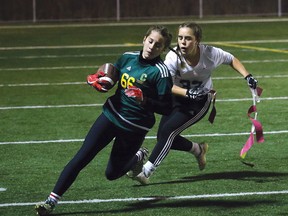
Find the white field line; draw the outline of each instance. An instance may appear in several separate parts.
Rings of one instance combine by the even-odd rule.
[[[21,68],[0,68],[0,71],[27,71],[44,70],[61,70],[82,69],[97,68],[100,66],[98,65],[92,65],[88,66],[67,66],[43,67],[39,67]],[[288,62],[288,59],[277,59],[275,60],[244,60],[241,62],[247,64],[262,63],[271,63],[284,62]]]
[[[0,110],[7,110],[26,109],[39,109],[58,108],[66,108],[85,107],[96,107],[103,106],[103,104],[65,104],[61,105],[38,105],[32,106],[34,105],[28,106],[16,106],[4,107],[0,107]],[[217,102],[232,102],[247,101],[251,101],[251,98],[237,98],[235,99],[217,99]],[[288,96],[285,96],[281,97],[271,97],[261,98],[262,101],[267,100],[287,100],[288,98]]]
[[[122,44],[108,44],[96,45],[98,44],[92,45],[75,45],[49,46],[33,46],[15,47],[0,47],[0,51],[17,50],[30,50],[49,49],[76,49],[83,48],[81,49],[92,48],[106,48],[125,47],[133,47],[142,46],[142,44],[136,43],[126,43]]]
[[[77,49],[81,48],[85,49],[90,48],[106,48],[125,47],[135,47],[142,46],[142,44],[140,43],[126,43],[122,44],[102,44],[76,45],[68,45],[62,46],[64,45],[58,46],[35,46],[7,47],[0,47],[0,51],[17,50],[29,50],[48,49]],[[222,44],[226,43],[233,44],[242,44],[261,43],[288,43],[288,39],[280,39],[278,40],[252,40],[242,41],[244,40],[238,41],[221,41]],[[217,44],[220,42],[218,41],[207,41],[206,44]],[[173,43],[172,43],[173,46],[177,44]]]
[[[253,192],[246,192],[234,193],[212,194],[193,195],[179,196],[164,196],[150,197],[128,198],[103,199],[80,200],[64,201],[60,201],[59,204],[87,204],[96,203],[127,202],[132,202],[160,200],[180,200],[187,199],[185,200],[194,199],[199,199],[220,198],[238,197],[253,196],[258,196],[273,195],[288,194],[288,190],[283,190],[281,191],[275,191]],[[0,204],[0,207],[23,206],[30,206],[36,204],[40,202],[31,202],[27,203],[4,203]]]
[[[93,55],[89,54],[84,54],[76,55],[78,54],[72,55],[47,55],[29,56],[21,56],[5,57],[1,57],[0,55],[0,60],[17,59],[49,59],[56,58],[54,59],[65,58],[78,58],[97,57],[102,56],[100,57],[107,56],[119,56],[123,53],[115,54],[117,53],[112,53],[110,54],[97,54]],[[268,59],[266,60],[241,60],[241,62],[246,63],[266,63],[283,62],[287,62],[288,60],[286,59]],[[284,47],[283,50],[286,50]],[[280,48],[279,50],[281,50]]]
[[[84,69],[95,68],[93,69],[100,67],[97,65],[92,65],[90,66],[69,66],[53,67],[40,67],[24,68],[4,68],[0,69],[0,71],[22,71],[20,72],[27,71],[44,70],[61,70],[65,69],[69,70],[74,69]]]
[[[90,69],[90,68],[94,69],[99,67],[99,65],[91,65],[89,66],[64,66],[46,67],[42,67],[18,68],[0,68],[0,71],[22,71],[20,72],[27,71],[31,71],[50,70],[62,70],[81,69]],[[288,59],[276,59],[274,60],[242,60],[242,63],[248,64],[263,63],[273,63],[284,62],[288,62]]]
[[[65,55],[48,55],[26,56],[16,56],[6,57],[0,56],[0,60],[17,59],[51,59],[56,58],[54,59],[65,58],[83,58],[94,57],[113,56],[119,56],[123,54],[121,53],[111,53],[107,54],[83,54]],[[288,60],[286,59],[269,59],[265,60],[240,60],[244,63],[264,63],[283,62],[287,62]],[[278,49],[281,50],[288,50],[285,48],[281,48],[283,49]],[[243,51],[248,49],[242,49]],[[241,44],[243,43],[239,43],[237,44]]]
[[[6,60],[9,59],[52,59],[57,58],[55,59],[62,58],[80,58],[95,57],[112,56],[119,56],[123,53],[115,54],[117,53],[111,53],[107,54],[84,54],[66,55],[47,55],[27,56],[16,56],[6,57],[0,56],[0,59]]]
[[[38,144],[57,143],[63,143],[78,142],[82,142],[85,140],[83,139],[69,139],[63,140],[65,139],[62,139],[58,140],[54,140],[26,141],[5,142],[0,142],[0,145],[4,145],[21,144]],[[205,134],[197,134],[181,135],[184,137],[213,137],[232,136],[239,136],[248,135],[251,133],[249,132],[241,132],[237,133],[223,133]],[[287,134],[288,132],[288,130],[282,130],[280,131],[267,131],[263,132],[265,136],[266,135],[282,134]],[[145,139],[156,139],[156,136],[146,136]]]
[[[25,29],[30,28],[34,29],[43,28],[71,28],[71,27],[75,28],[92,27],[113,26],[131,26],[156,25],[154,24],[161,25],[177,25],[188,20],[184,20],[172,21],[161,21],[139,22],[124,22],[118,23],[120,22],[102,23],[86,23],[76,24],[75,23],[69,24],[64,24],[60,23],[55,25],[56,24],[50,24],[28,25],[12,25],[0,26],[0,29]],[[202,24],[215,24],[236,23],[250,23],[277,22],[287,22],[288,18],[255,18],[253,19],[241,19],[211,20],[201,20],[197,21],[197,23]]]
[[[61,83],[29,83],[5,84],[0,84],[0,87],[21,87],[38,86],[50,86],[57,85],[55,86],[62,85],[86,85],[86,82],[63,82]],[[269,78],[267,79],[275,78],[288,78],[288,74],[281,74],[277,75],[265,75],[262,76],[260,75],[256,77],[259,79]],[[213,80],[228,80],[243,79],[243,78],[239,76],[234,76],[236,77],[213,77]],[[287,60],[288,62],[288,59]]]
[[[61,83],[28,83],[12,84],[0,84],[0,87],[16,87],[33,86],[50,86],[57,85],[55,86],[62,85],[83,85],[87,83],[85,82],[65,82]],[[288,78],[288,75],[287,76]]]
[[[47,105],[31,106],[23,106],[7,107],[0,107],[0,110],[5,110],[22,109],[39,109],[56,108],[67,108],[84,107],[94,107],[103,106],[103,104],[68,104],[64,105]]]

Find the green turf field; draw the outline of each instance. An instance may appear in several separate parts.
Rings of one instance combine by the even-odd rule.
[[[213,126],[205,119],[182,133],[190,139],[209,142],[208,163],[204,171],[199,171],[195,159],[188,153],[171,151],[152,177],[150,186],[141,186],[126,177],[111,182],[105,179],[104,174],[110,150],[110,146],[104,150],[83,170],[74,184],[64,195],[54,213],[56,215],[86,216],[103,215],[178,216],[193,215],[198,216],[221,215],[288,215],[288,129],[287,125],[288,109],[288,20],[267,22],[255,20],[255,22],[239,23],[201,23],[203,30],[203,42],[223,48],[238,57],[259,82],[259,86],[264,89],[261,100],[257,107],[259,121],[263,124],[265,143],[255,144],[244,159],[255,164],[252,168],[241,163],[239,153],[248,138],[251,126],[247,111],[252,103],[251,94],[244,79],[227,66],[221,66],[214,73],[214,86],[217,91],[217,115]],[[104,62],[113,62],[125,51],[139,50],[142,46],[142,39],[150,24],[114,25],[108,26],[76,23],[72,24],[28,26],[22,25],[0,26],[0,216],[27,216],[34,215],[34,204],[46,199],[63,168],[79,148],[89,128],[101,111],[101,106],[107,97],[114,93],[101,94],[85,84],[87,75],[94,72]],[[143,144],[151,150],[154,146],[159,116],[157,116],[157,123]],[[175,46],[176,39],[175,35],[178,24],[165,24],[173,33]]]

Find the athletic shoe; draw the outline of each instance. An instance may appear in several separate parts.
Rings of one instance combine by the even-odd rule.
[[[204,170],[206,165],[206,154],[208,150],[208,144],[206,143],[200,143],[199,145],[198,143],[200,150],[200,154],[197,156],[195,156],[197,160],[198,164],[199,170]]]
[[[138,174],[142,172],[142,170],[144,162],[148,157],[149,152],[147,148],[143,147],[142,147],[138,150],[137,154],[142,154],[142,159],[138,161],[134,167],[128,172],[126,174],[128,177],[133,179],[137,177]]]
[[[49,200],[47,200],[43,203],[41,204],[37,204],[36,203],[35,208],[37,215],[43,216],[50,215],[50,213],[54,210],[55,206],[55,203]]]
[[[149,178],[146,177],[143,172],[141,172],[136,176],[131,179],[138,181],[140,184],[145,185],[149,184]]]

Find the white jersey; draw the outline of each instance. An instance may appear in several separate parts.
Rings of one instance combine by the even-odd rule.
[[[185,64],[181,66],[181,62],[177,54],[170,50],[167,54],[164,62],[167,66],[172,76],[174,85],[184,88],[193,88],[197,87],[211,89],[213,88],[213,85],[211,77],[212,71],[217,67],[222,64],[231,64],[234,57],[232,54],[225,51],[219,48],[211,46],[201,44],[199,45],[200,51],[200,58],[198,64],[194,67],[189,65],[182,56],[182,62]],[[177,46],[173,49],[176,51]]]

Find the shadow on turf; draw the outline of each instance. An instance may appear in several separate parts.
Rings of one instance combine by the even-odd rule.
[[[151,183],[148,185],[169,184],[179,183],[194,182],[206,180],[217,180],[221,179],[225,180],[230,179],[242,181],[253,181],[259,183],[271,181],[269,182],[278,181],[279,181],[279,177],[283,177],[287,178],[288,177],[288,173],[270,172],[245,171],[237,171],[233,172],[227,172],[211,173],[194,176],[183,177],[182,179],[174,180],[172,181]]]
[[[113,214],[122,213],[141,212],[149,208],[161,209],[172,208],[186,208],[209,207],[230,208],[255,207],[255,208],[259,205],[273,205],[278,201],[272,200],[251,200],[247,201],[241,200],[207,200],[200,199],[186,200],[167,200],[170,197],[160,196],[158,197],[152,197],[155,199],[152,200],[129,203],[124,207],[120,209],[103,210],[87,211],[81,211],[68,213],[54,213],[53,215],[63,216],[66,215],[95,215],[99,214],[106,215]],[[287,178],[288,173],[267,172],[245,171],[237,172],[226,172],[212,173],[195,176],[185,177],[181,179],[173,181],[164,182],[152,183],[148,185],[168,184],[181,183],[201,181],[206,180],[229,179],[244,181],[253,181],[257,182],[278,181],[279,177],[283,177]],[[168,201],[165,203],[159,201]]]
[[[151,210],[151,209],[184,208],[190,209],[195,208],[203,208],[216,207],[230,209],[236,208],[255,207],[255,208],[260,205],[272,205],[277,202],[273,200],[268,201],[258,200],[253,201],[225,200],[205,200],[201,199],[197,200],[181,200],[175,201],[169,200],[167,203],[159,202],[164,200],[169,197],[156,197],[154,200],[134,202],[126,205],[126,208],[124,207],[120,209],[103,210],[87,211],[81,211],[68,213],[64,213],[52,214],[55,215],[61,216],[66,215],[95,215],[99,214],[103,215],[108,214],[106,215],[112,214],[129,213],[134,212],[135,214],[139,213],[148,209]]]

